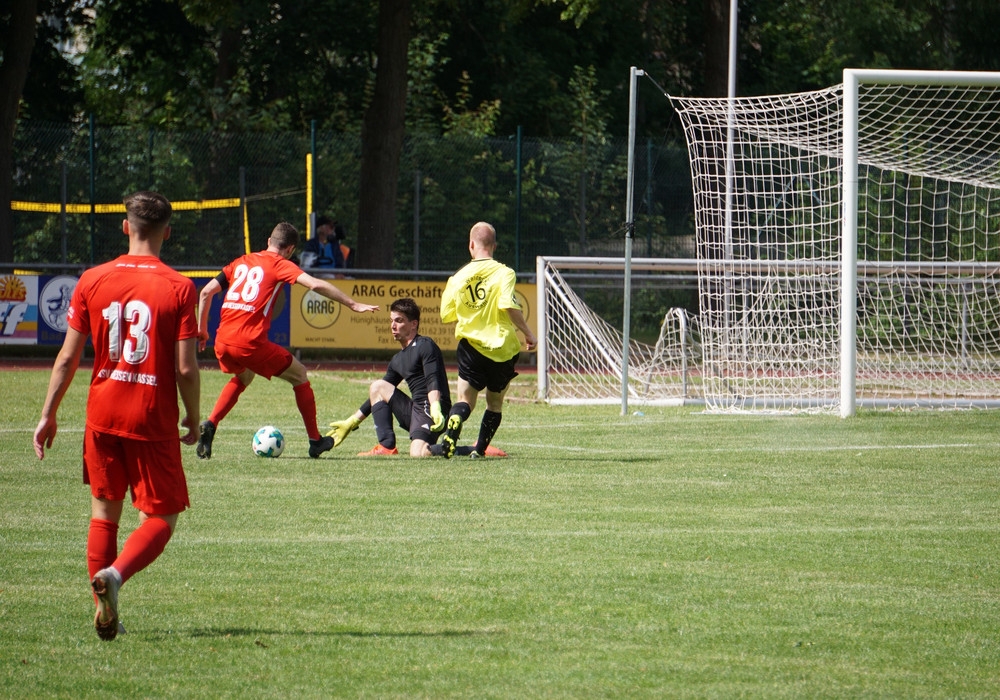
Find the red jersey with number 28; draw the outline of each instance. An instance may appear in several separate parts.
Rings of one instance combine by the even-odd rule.
[[[239,347],[250,348],[267,339],[267,332],[270,326],[272,307],[283,283],[293,284],[303,272],[298,266],[275,252],[261,251],[240,257],[222,269],[229,285],[224,294],[217,334],[217,339],[227,344]]]
[[[92,338],[95,355],[85,421],[90,429],[134,439],[155,440],[179,439],[179,411],[176,381],[176,341],[197,337],[196,296],[194,284],[154,256],[123,256],[83,272],[74,290],[67,322],[75,330]]]

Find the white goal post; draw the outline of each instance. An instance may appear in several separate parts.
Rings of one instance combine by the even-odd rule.
[[[810,93],[729,99],[669,98],[680,115],[688,144],[695,198],[702,362],[706,406],[711,410],[776,409],[837,411],[849,417],[858,406],[891,407],[917,406],[964,407],[1000,405],[1000,73],[845,70],[843,85]]]

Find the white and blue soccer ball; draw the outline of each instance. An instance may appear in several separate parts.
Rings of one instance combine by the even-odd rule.
[[[254,435],[252,442],[252,448],[254,453],[260,457],[277,458],[282,454],[285,446],[285,440],[280,430],[273,426],[269,425],[260,428]]]

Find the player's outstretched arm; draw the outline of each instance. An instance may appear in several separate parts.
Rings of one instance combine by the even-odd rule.
[[[33,446],[37,457],[43,460],[45,447],[50,449],[57,432],[57,414],[59,406],[75,375],[86,342],[87,336],[72,328],[68,328],[63,345],[54,363],[46,396],[39,422],[34,433]]]
[[[198,314],[198,350],[203,351],[206,347],[209,336],[208,329],[208,323],[209,313],[213,297],[223,289],[217,278],[212,280],[203,287],[199,295]]]
[[[304,286],[311,290],[316,292],[325,297],[338,302],[354,311],[358,313],[373,312],[379,310],[379,306],[375,305],[363,304],[355,300],[327,281],[312,276],[304,272],[296,279],[296,283]]]
[[[326,435],[334,438],[334,447],[339,446],[346,438],[350,433],[357,429],[366,416],[359,410],[354,413],[350,418],[341,421],[337,421],[330,423],[330,427],[334,430],[329,431]]]

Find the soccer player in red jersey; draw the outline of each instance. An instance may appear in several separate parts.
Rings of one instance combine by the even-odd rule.
[[[95,628],[100,639],[111,640],[122,630],[118,616],[118,593],[121,585],[161,555],[176,526],[178,514],[190,505],[179,444],[195,444],[199,419],[200,378],[197,361],[196,291],[193,283],[160,261],[160,248],[170,233],[171,204],[160,193],[138,192],[125,198],[126,216],[122,229],[129,238],[128,254],[84,272],[74,290],[68,314],[68,332],[54,364],[40,420],[32,439],[37,457],[43,459],[45,447],[51,447],[57,431],[57,410],[77,370],[88,335],[93,340],[94,362],[87,404],[83,451],[83,476],[92,493],[87,552],[88,570],[97,605]],[[139,527],[127,538],[119,554],[117,544],[118,527],[127,490],[139,515]],[[186,414],[181,421],[177,399],[178,389]],[[188,429],[185,435],[178,436],[178,423]]]
[[[359,313],[377,311],[378,306],[359,303],[328,282],[311,276],[289,260],[299,240],[299,233],[291,223],[281,222],[272,230],[266,250],[242,256],[226,266],[218,276],[207,284],[200,293],[198,320],[199,347],[203,350],[207,346],[209,310],[213,296],[226,288],[214,346],[221,370],[234,376],[224,387],[208,419],[201,423],[197,451],[199,458],[211,458],[213,439],[219,423],[235,406],[240,396],[257,374],[269,379],[275,375],[290,383],[309,438],[309,456],[315,458],[334,447],[334,438],[322,436],[317,425],[315,397],[304,366],[286,349],[268,340],[267,332],[270,325],[272,305],[283,284],[300,284]]]

